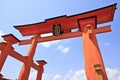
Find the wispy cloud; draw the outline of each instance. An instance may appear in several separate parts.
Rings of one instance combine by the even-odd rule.
[[[107,41],[106,42],[102,42],[100,40],[98,44],[101,46],[107,47],[112,45],[111,44],[111,43]]]
[[[62,40],[64,41],[60,40],[55,40],[57,41],[53,41],[41,43],[41,45],[45,47],[46,48],[54,47],[52,48],[56,50],[57,50],[62,53],[64,53],[64,54],[69,52],[70,51],[70,47],[65,45],[70,41],[68,40]]]
[[[71,80],[87,80],[85,75],[85,71],[83,70],[78,70],[80,71],[76,71],[74,74],[70,79]]]
[[[65,54],[65,53],[69,52],[70,48],[62,45],[58,45],[56,49],[61,52]]]
[[[69,72],[65,74],[67,75],[63,76],[60,74],[51,75],[47,74],[47,77],[45,73],[43,76],[43,80],[48,80],[46,79],[51,80],[87,80],[85,74],[85,70],[81,69],[82,70],[75,71],[75,72],[71,70],[67,71]],[[106,68],[107,76],[108,76],[108,80],[120,80],[120,70],[116,69],[108,68]],[[36,73],[37,72],[33,72],[32,74],[31,72],[30,79],[31,80],[35,80],[36,78],[35,79]]]
[[[56,40],[56,41],[44,42],[40,44],[46,48],[48,48],[54,45],[54,46],[59,44],[61,41],[62,40]]]
[[[105,42],[104,45],[106,46],[110,46],[110,43],[109,42]]]
[[[67,74],[63,77],[63,80],[69,80],[73,74],[74,74],[72,70],[71,69],[67,72],[69,73],[65,73]]]
[[[53,78],[53,80],[62,80],[62,76],[60,74],[56,74]]]
[[[120,70],[116,69],[107,68],[106,71],[107,71],[108,79],[111,80],[120,80]]]

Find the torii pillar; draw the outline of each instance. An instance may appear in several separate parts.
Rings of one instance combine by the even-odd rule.
[[[4,42],[0,43],[0,48],[1,52],[0,59],[0,71],[1,71],[7,57],[11,52],[12,50],[13,52],[13,48],[12,45],[20,41],[15,37],[10,34],[11,35],[8,35],[2,36],[6,42]]]
[[[92,79],[97,80],[108,80],[105,69],[102,58],[98,44],[95,34],[96,24],[95,20],[96,22],[96,17],[89,17],[91,18],[87,18],[85,19],[79,20],[80,28],[81,26],[82,35],[82,39],[83,47],[84,55],[85,67],[86,75],[88,80],[94,80]],[[97,67],[99,68],[96,68]]]
[[[32,40],[29,50],[27,54],[28,60],[27,59],[26,63],[24,63],[21,70],[19,75],[18,80],[28,80],[30,72],[31,66],[33,62],[33,59],[37,45],[37,39],[39,35],[37,34],[35,34],[33,38],[32,39]]]
[[[43,60],[38,60],[40,61],[37,61],[39,65],[39,67],[36,80],[42,80],[42,75],[44,71],[44,65],[48,63],[47,62]]]

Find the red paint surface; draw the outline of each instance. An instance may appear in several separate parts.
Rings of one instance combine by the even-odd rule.
[[[116,4],[114,4],[100,9],[99,9],[91,11],[84,13],[71,16],[62,16],[50,19],[45,20],[45,22],[43,22],[32,24],[27,25],[15,26],[16,30],[17,28],[23,36],[29,36],[33,35],[32,39],[26,40],[19,40],[11,34],[4,36],[3,37],[6,42],[4,42],[0,43],[0,51],[1,49],[0,58],[0,71],[1,71],[5,61],[8,55],[9,55],[22,62],[23,62],[23,65],[18,78],[20,80],[28,80],[30,72],[31,67],[32,67],[38,71],[37,78],[37,80],[41,80],[44,69],[43,66],[46,64],[43,62],[38,62],[39,65],[36,65],[33,61],[33,59],[37,45],[37,43],[41,42],[45,42],[47,41],[63,39],[76,37],[81,36],[82,36],[83,46],[84,56],[85,64],[85,68],[87,79],[88,80],[98,80],[97,74],[93,65],[100,64],[102,72],[103,80],[108,80],[102,58],[98,44],[95,34],[97,34],[111,31],[111,30],[110,26],[106,26],[99,28],[97,28],[97,24],[99,24],[111,21],[113,20],[114,12],[116,8]],[[18,43],[22,45],[28,44],[32,44],[31,45],[26,56],[23,56],[15,51],[14,50],[12,46],[12,45],[16,43]],[[53,31],[53,25],[57,25],[55,24],[61,24],[61,31],[62,31],[61,35],[57,36],[41,37],[40,36],[41,34],[48,33],[52,33]],[[75,32],[71,32],[70,30],[74,28],[79,28],[79,30]],[[90,29],[87,27],[91,27]]]

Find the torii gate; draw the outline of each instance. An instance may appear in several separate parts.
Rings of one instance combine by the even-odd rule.
[[[4,40],[8,43],[7,44],[3,42],[2,45],[3,46],[0,46],[1,53],[0,58],[0,70],[2,70],[3,65],[6,59],[7,55],[9,55],[19,60],[24,63],[22,67],[21,71],[18,78],[20,80],[28,80],[29,75],[31,67],[32,67],[39,71],[38,72],[37,80],[41,80],[41,76],[43,72],[43,67],[46,63],[47,62],[43,61],[38,62],[42,67],[40,67],[34,63],[33,64],[33,59],[35,52],[36,46],[37,48],[37,43],[55,40],[65,39],[70,38],[82,36],[83,50],[84,54],[85,68],[87,79],[88,80],[108,80],[105,69],[100,51],[96,37],[96,34],[103,33],[111,31],[110,25],[97,28],[97,24],[100,24],[112,21],[113,19],[114,13],[116,8],[116,4],[114,4],[109,6],[95,10],[80,14],[78,14],[70,16],[66,16],[66,15],[53,18],[49,19],[47,19],[43,22],[25,25],[15,26],[14,27],[19,30],[20,33],[24,36],[34,36],[30,39],[26,40],[19,40],[11,34],[7,35],[8,36],[3,36]],[[27,56],[23,56],[16,52],[14,50],[11,45],[16,43],[18,43],[21,45],[31,44],[30,48],[27,54]],[[52,33],[52,35],[43,37],[42,34],[46,34],[48,33]],[[78,29],[78,30],[74,32],[73,29]]]

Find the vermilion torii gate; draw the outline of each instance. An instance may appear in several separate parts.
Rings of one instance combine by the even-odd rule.
[[[108,80],[105,69],[100,51],[96,37],[96,34],[103,33],[111,31],[110,25],[97,28],[97,25],[100,24],[112,21],[113,19],[114,13],[116,8],[116,4],[114,4],[109,6],[95,10],[80,14],[78,14],[70,16],[61,16],[49,19],[48,19],[43,22],[32,24],[16,26],[13,26],[24,36],[34,36],[30,39],[26,40],[19,40],[14,36],[11,34],[3,36],[3,37],[6,42],[4,42],[0,43],[0,48],[1,52],[0,59],[0,70],[2,70],[3,65],[8,55],[9,55],[20,61],[24,63],[22,67],[21,71],[19,75],[18,80],[28,80],[29,75],[31,67],[37,70],[38,71],[37,80],[41,80],[41,78],[43,71],[43,65],[47,64],[46,63],[44,60],[40,61],[38,61],[39,65],[35,64],[33,61],[33,59],[37,45],[37,43],[55,40],[65,39],[70,38],[82,36],[83,50],[84,54],[85,68],[87,79],[88,80]],[[21,45],[31,44],[31,45],[28,51],[27,56],[23,56],[15,51],[12,45],[18,43]],[[41,35],[46,34],[49,33],[53,35],[47,36],[43,36]],[[77,29],[78,30],[74,32],[75,29]]]

